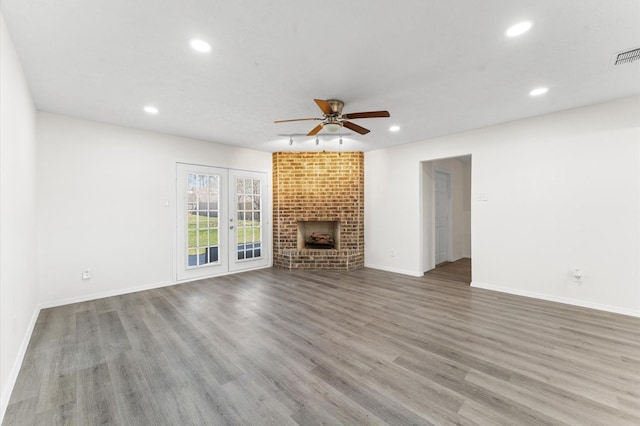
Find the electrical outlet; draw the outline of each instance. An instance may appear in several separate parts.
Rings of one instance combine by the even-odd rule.
[[[582,283],[583,272],[581,268],[574,268],[572,271],[572,273],[573,281],[577,283]]]
[[[389,253],[390,257],[395,257],[395,250],[390,250]]]
[[[91,279],[91,271],[90,269],[86,269],[82,271],[82,279],[85,280]]]

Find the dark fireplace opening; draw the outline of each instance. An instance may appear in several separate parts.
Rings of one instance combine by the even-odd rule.
[[[332,235],[327,233],[319,233],[313,232],[310,236],[305,239],[305,248],[316,249],[335,249],[335,241]]]
[[[339,241],[340,227],[338,221],[298,221],[298,232],[297,245],[299,250],[310,249],[340,249]]]

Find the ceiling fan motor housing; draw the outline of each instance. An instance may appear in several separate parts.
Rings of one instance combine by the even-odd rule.
[[[342,115],[342,112],[344,104],[343,101],[334,99],[330,99],[326,101],[330,106],[333,112],[332,116],[339,117]]]

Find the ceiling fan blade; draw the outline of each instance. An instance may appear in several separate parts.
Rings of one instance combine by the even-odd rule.
[[[346,127],[362,135],[366,134],[370,132],[370,130],[362,127],[356,124],[352,123],[348,121],[343,121],[342,123],[344,127]]]
[[[274,123],[291,122],[301,121],[316,120],[322,120],[322,118],[299,118],[301,119],[296,119],[278,120],[274,121]]]
[[[333,111],[328,101],[319,99],[314,99],[314,100],[324,114],[331,114],[334,112]]]
[[[346,119],[372,118],[377,118],[390,117],[390,113],[387,111],[372,111],[368,112],[363,112],[343,114],[342,117]]]
[[[319,124],[306,135],[308,136],[313,136],[320,132],[321,131],[323,127],[322,124]]]

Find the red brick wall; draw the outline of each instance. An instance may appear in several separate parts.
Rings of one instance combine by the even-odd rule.
[[[275,152],[273,156],[273,241],[274,265],[291,269],[327,269],[346,270],[364,267],[364,156],[362,152]],[[340,250],[297,250],[297,221],[340,221]]]

